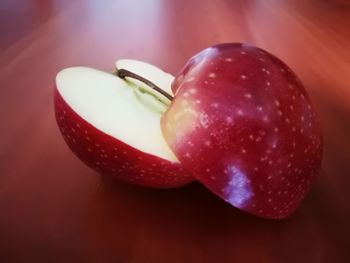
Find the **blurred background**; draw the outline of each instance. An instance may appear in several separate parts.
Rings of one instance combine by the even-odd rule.
[[[84,0],[0,0],[0,262],[350,262],[350,256],[350,101],[350,2],[346,0],[284,0],[278,1],[240,0],[147,0],[102,1]],[[152,190],[105,182],[96,173],[85,166],[69,151],[60,135],[54,119],[52,99],[55,76],[60,69],[70,66],[81,65],[112,71],[116,59],[133,58],[146,61],[175,74],[192,55],[204,48],[221,42],[246,42],[263,48],[283,59],[301,78],[320,116],[325,142],[324,159],[321,173],[315,185],[302,206],[291,218],[283,221],[267,221],[240,212],[221,201],[196,183],[180,189],[168,190]]]

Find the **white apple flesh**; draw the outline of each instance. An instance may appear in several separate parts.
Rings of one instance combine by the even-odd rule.
[[[166,108],[166,99],[153,92],[145,85],[133,79],[122,79],[112,74],[86,67],[75,67],[62,70],[57,76],[55,94],[55,111],[58,124],[65,140],[74,153],[89,166],[102,174],[110,175],[120,180],[146,186],[164,188],[175,187],[185,185],[193,180],[185,171],[163,138],[160,126],[160,119]],[[172,93],[170,88],[173,77],[157,68],[144,62],[132,60],[122,60],[116,63],[117,68],[129,69],[138,74],[146,76],[167,92]]]

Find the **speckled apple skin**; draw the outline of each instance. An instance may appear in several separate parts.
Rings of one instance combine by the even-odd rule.
[[[99,173],[105,176],[110,176],[118,180],[130,183],[136,185],[157,188],[170,188],[179,187],[188,184],[194,180],[183,168],[181,164],[171,162],[149,154],[140,151],[104,133],[93,126],[83,119],[66,103],[55,86],[54,93],[54,105],[56,121],[65,141],[74,154],[87,165]]]
[[[322,138],[319,123],[314,109],[304,88],[293,72],[279,59],[265,51],[245,44],[232,43],[219,45],[206,49],[190,59],[174,80],[172,88],[176,97],[162,118],[162,130],[166,140],[182,164],[190,170],[191,174],[217,195],[239,209],[265,218],[280,219],[289,216],[300,204],[319,171],[322,157]]]

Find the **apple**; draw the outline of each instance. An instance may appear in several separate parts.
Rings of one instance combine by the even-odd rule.
[[[173,100],[161,118],[161,126],[164,137],[173,152],[184,167],[207,188],[234,207],[261,217],[273,219],[280,219],[291,215],[301,203],[320,169],[322,154],[322,138],[318,118],[305,89],[291,69],[279,59],[263,50],[249,45],[237,43],[215,45],[200,52],[189,60],[172,82]]]
[[[120,60],[115,63],[116,71],[112,74],[85,67],[68,68],[59,73],[56,80],[55,99],[56,119],[65,140],[73,152],[88,165],[102,174],[110,175],[120,180],[143,186],[166,188],[183,186],[196,179],[218,196],[236,208],[261,217],[272,219],[282,219],[292,214],[301,203],[320,170],[323,144],[319,121],[305,89],[291,69],[278,58],[259,48],[239,43],[226,43],[207,48],[190,59],[175,78],[154,66],[135,60]]]
[[[160,119],[166,108],[167,98],[158,94],[155,97],[155,92],[145,84],[133,79],[119,77],[113,74],[86,67],[75,67],[62,70],[56,77],[56,84],[54,92],[54,104],[56,120],[65,141],[72,151],[86,164],[103,175],[111,176],[119,180],[139,185],[160,188],[180,187],[194,180],[184,168],[170,149],[162,135],[160,123]],[[125,70],[129,69],[138,74],[146,76],[165,91],[172,94],[170,87],[174,77],[151,65],[143,62],[132,60],[121,60],[116,63],[116,67],[121,67]]]

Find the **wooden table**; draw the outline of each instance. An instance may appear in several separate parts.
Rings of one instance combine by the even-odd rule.
[[[0,0],[0,256],[0,262],[350,262],[350,32],[350,1],[295,1],[256,1],[166,0],[85,1],[54,0],[40,1]],[[315,185],[303,204],[290,219],[282,221],[268,221],[242,213],[212,195],[203,187],[195,183],[181,189],[167,190],[145,189],[107,182],[83,164],[68,150],[57,128],[53,113],[52,96],[55,74],[62,68],[74,65],[84,65],[110,71],[116,58],[135,58],[153,63],[175,74],[188,58],[200,50],[215,43],[244,41],[257,45],[279,56],[296,71],[304,83],[320,115],[325,139],[324,159],[321,173]]]

